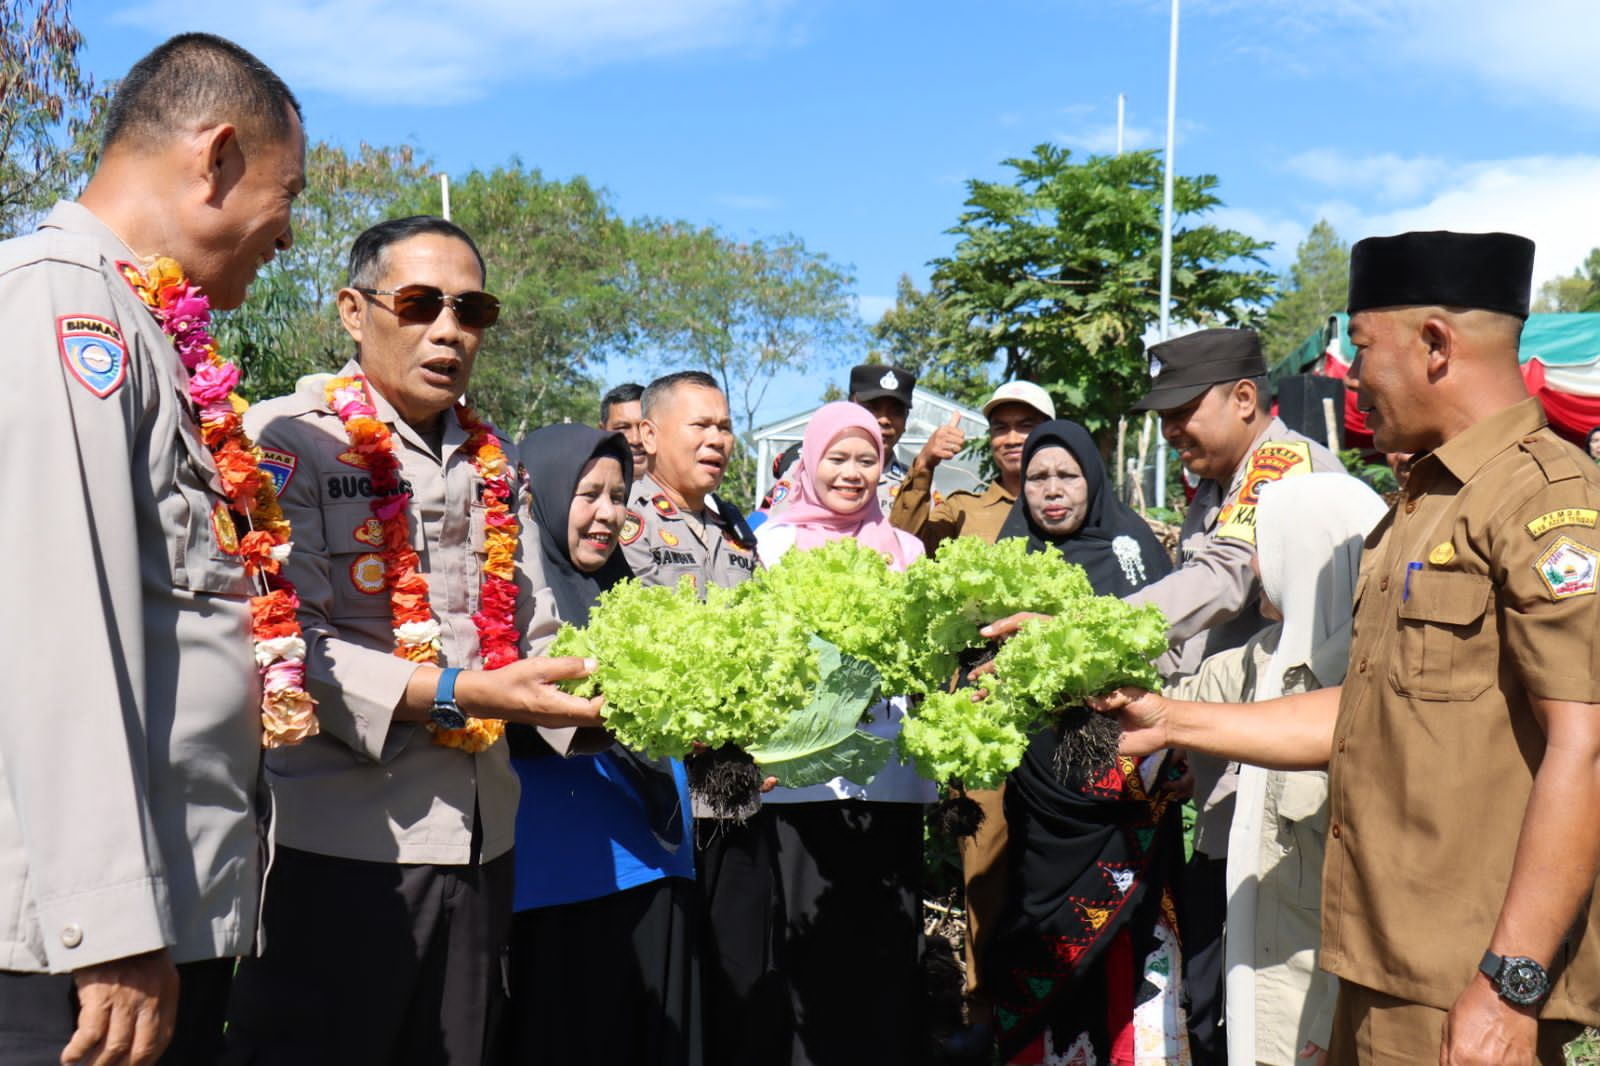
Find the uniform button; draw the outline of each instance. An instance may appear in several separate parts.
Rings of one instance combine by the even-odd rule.
[[[1533,436],[1528,436],[1523,438],[1523,444],[1531,444],[1536,442],[1537,438]]]
[[[1333,823],[1329,830],[1331,838],[1340,839],[1342,834],[1340,825],[1337,823]]]
[[[1385,575],[1380,581],[1380,586],[1379,584],[1380,591],[1386,591],[1389,585],[1389,578]]]
[[[1358,673],[1365,673],[1367,668],[1368,662],[1367,658],[1363,657],[1360,661],[1358,667]]]
[[[70,923],[62,928],[60,935],[61,942],[68,949],[75,948],[81,944],[83,937],[82,927],[75,923]]]
[[[1408,500],[1404,509],[1406,514],[1413,514],[1417,506],[1415,500]]]
[[[1338,741],[1337,750],[1340,753],[1345,753],[1347,742],[1343,739]]]

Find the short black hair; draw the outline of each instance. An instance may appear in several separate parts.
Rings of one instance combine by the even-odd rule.
[[[649,418],[652,411],[669,395],[681,386],[692,386],[711,389],[721,393],[721,387],[711,375],[703,371],[695,370],[687,370],[667,374],[652,381],[643,391],[641,403],[643,417]]]
[[[147,147],[161,144],[188,123],[203,129],[226,121],[250,132],[261,132],[272,142],[287,137],[291,130],[290,112],[303,121],[302,107],[282,79],[251,53],[224,38],[204,33],[187,33],[172,37],[137,62],[119,85],[107,109],[102,151],[133,141]]]
[[[352,246],[349,259],[347,285],[354,288],[376,288],[386,271],[386,250],[395,244],[419,235],[434,234],[461,240],[472,250],[479,264],[483,284],[487,285],[487,272],[484,258],[470,235],[457,224],[436,216],[416,215],[381,222],[369,228],[357,237]]]
[[[631,382],[618,385],[606,393],[600,401],[599,414],[599,422],[602,427],[608,420],[611,408],[615,405],[640,402],[645,390],[643,386]]]

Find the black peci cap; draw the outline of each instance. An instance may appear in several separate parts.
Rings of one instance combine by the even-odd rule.
[[[1212,328],[1169,340],[1148,347],[1153,387],[1132,407],[1136,411],[1167,411],[1184,406],[1214,385],[1261,377],[1268,373],[1257,334],[1251,329]]]
[[[849,400],[861,403],[884,397],[893,397],[910,409],[916,378],[913,373],[902,368],[879,365],[861,365],[853,368],[850,375]]]
[[[1431,231],[1362,239],[1352,247],[1347,311],[1352,315],[1367,309],[1408,306],[1437,306],[1487,310],[1526,319],[1530,309],[1531,285],[1535,245],[1530,239],[1507,233],[1473,234]]]

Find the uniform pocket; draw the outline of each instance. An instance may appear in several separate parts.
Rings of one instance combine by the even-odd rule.
[[[336,618],[388,616],[391,610],[382,552],[383,532],[381,523],[373,515],[369,500],[359,499],[347,502],[323,502],[324,537],[328,552]]]
[[[1410,572],[1409,587],[1399,606],[1397,639],[1390,669],[1390,683],[1399,694],[1426,700],[1470,700],[1482,694],[1494,680],[1498,663],[1493,643],[1480,641],[1485,625],[1492,591],[1488,576],[1449,571],[1423,569]]]
[[[177,431],[181,445],[174,453],[174,483],[182,503],[182,520],[167,526],[174,586],[196,592],[245,597],[252,591],[237,551],[240,532],[228,507],[214,463],[195,426],[187,417],[179,417]]]

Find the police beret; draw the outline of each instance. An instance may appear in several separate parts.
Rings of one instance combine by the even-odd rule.
[[[1347,311],[1352,315],[1367,309],[1406,306],[1435,306],[1480,309],[1526,318],[1529,313],[1535,243],[1524,237],[1503,233],[1471,234],[1442,231],[1428,231],[1362,239],[1352,249]]]
[[[898,400],[909,409],[916,380],[914,373],[902,368],[879,365],[861,365],[853,368],[850,375],[849,400],[862,403],[884,397],[891,397]]]
[[[1253,330],[1213,328],[1186,335],[1148,347],[1152,380],[1151,390],[1132,407],[1136,411],[1167,411],[1184,406],[1214,385],[1265,376],[1268,372],[1257,334]]]

